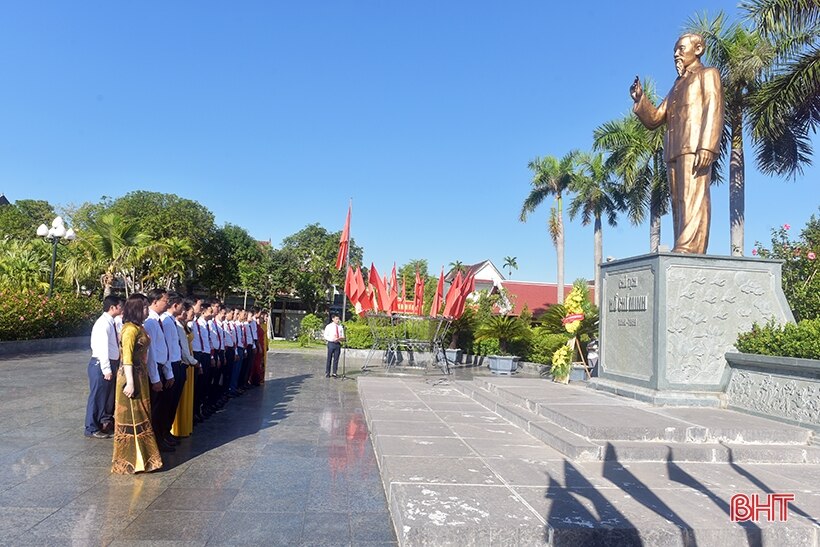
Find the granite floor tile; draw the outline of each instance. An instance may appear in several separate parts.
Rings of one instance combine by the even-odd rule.
[[[118,539],[129,540],[151,540],[207,542],[217,528],[224,512],[186,511],[157,511],[145,510],[121,532]]]
[[[301,542],[303,525],[305,514],[301,512],[287,513],[236,512],[226,512],[213,535],[207,545],[296,545]]]
[[[30,529],[53,514],[55,510],[45,510],[38,508],[0,507],[0,538],[9,540],[23,534]]]
[[[240,491],[236,489],[181,488],[168,488],[154,500],[148,508],[149,511],[183,511],[187,510],[212,512],[219,511],[225,511]]]
[[[342,512],[326,512],[318,513],[308,512],[305,516],[302,541],[306,545],[349,545],[352,540],[351,531],[350,514]]]
[[[366,512],[351,514],[350,519],[352,538],[353,543],[356,544],[363,542],[379,542],[388,543],[396,541],[389,512],[384,512]]]

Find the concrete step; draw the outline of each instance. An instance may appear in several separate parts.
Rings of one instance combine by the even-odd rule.
[[[754,463],[813,464],[820,463],[820,450],[816,447],[789,445],[749,445],[722,443],[676,443],[625,441],[612,441],[604,444],[601,448],[604,460],[626,462],[692,462],[715,463]]]
[[[644,409],[628,405],[616,405],[604,400],[592,405],[568,404],[552,405],[518,393],[513,389],[495,384],[492,380],[478,379],[471,381],[457,381],[453,384],[459,391],[574,461],[616,460],[623,462],[666,462],[820,463],[820,447],[807,444],[811,436],[805,429],[787,426],[756,417],[749,422],[750,428],[746,431],[740,426],[750,417],[742,414],[713,409]],[[608,423],[592,425],[577,417],[591,412],[607,417]],[[688,420],[696,420],[709,426],[699,425]]]
[[[495,394],[478,387],[474,382],[457,381],[453,383],[458,390],[519,428],[525,431],[537,439],[572,459],[578,461],[593,461],[601,459],[601,450],[600,445],[594,443],[559,426],[521,406],[505,402]]]
[[[579,390],[571,386],[558,386],[545,382],[542,390],[530,387],[517,387],[514,383],[497,384],[491,379],[479,379],[476,383],[505,401],[520,406],[538,414],[576,434],[591,440],[647,441],[707,443],[721,443],[792,444],[806,446],[812,437],[812,432],[807,429],[724,409],[702,408],[670,408],[636,404],[625,405],[623,401],[582,390],[583,394],[588,394],[590,401],[584,401],[579,398],[555,401],[556,390]],[[606,422],[599,421],[602,414],[608,418]]]

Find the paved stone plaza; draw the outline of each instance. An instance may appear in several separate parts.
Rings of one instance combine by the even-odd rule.
[[[477,368],[456,368],[449,378],[436,371],[398,369],[387,374],[380,366],[357,380],[325,380],[322,354],[270,353],[267,384],[230,403],[165,458],[165,469],[148,475],[116,476],[110,475],[111,441],[83,438],[82,428],[87,390],[85,350],[0,360],[0,545],[557,545],[732,546],[737,545],[818,546],[820,505],[820,448],[808,442],[805,430],[712,409],[663,409],[572,385],[557,385],[533,375],[498,379]],[[765,493],[794,492],[787,522],[732,524],[729,518],[729,500],[734,493]],[[362,361],[348,358],[348,369],[357,372]]]
[[[193,437],[183,440],[175,453],[163,455],[166,466],[158,472],[134,476],[115,476],[110,473],[112,441],[84,438],[83,425],[87,393],[87,350],[0,359],[0,544],[5,545],[350,545],[371,546],[396,545],[396,541],[354,380],[325,380],[322,355],[270,355],[267,383],[236,400],[195,430]]]

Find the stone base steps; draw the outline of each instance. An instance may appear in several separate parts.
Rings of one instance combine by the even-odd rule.
[[[471,381],[457,381],[453,384],[459,391],[574,461],[718,462],[757,463],[820,463],[820,446],[812,431],[722,409],[690,408],[657,408],[637,402],[625,405],[622,399],[612,400],[614,396],[549,382],[516,384],[515,379],[476,378]],[[600,423],[601,415],[609,417],[611,421]]]

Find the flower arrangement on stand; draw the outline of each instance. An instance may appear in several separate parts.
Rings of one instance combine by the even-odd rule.
[[[575,351],[578,346],[576,335],[585,317],[589,303],[587,296],[588,289],[585,283],[575,283],[572,290],[565,299],[564,306],[565,315],[562,320],[564,328],[573,337],[568,340],[567,344],[560,347],[555,351],[552,357],[552,365],[550,371],[555,381],[562,383],[568,383]]]

